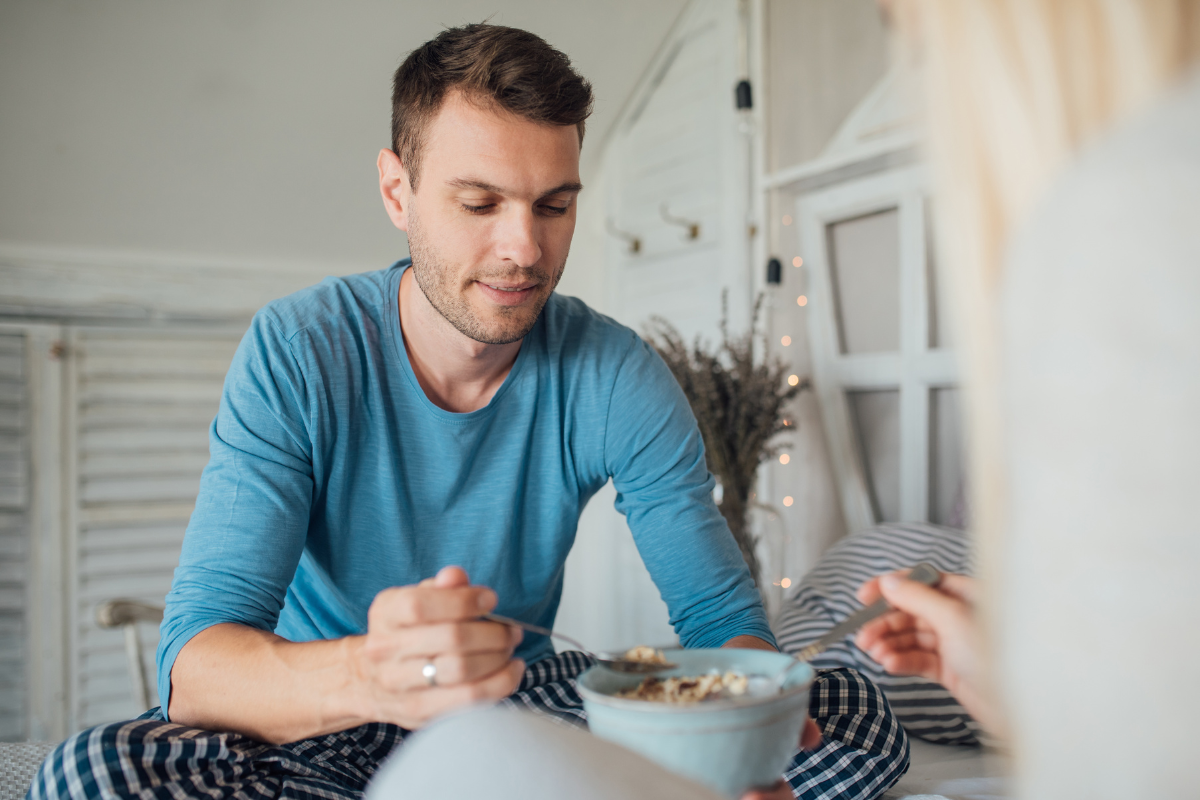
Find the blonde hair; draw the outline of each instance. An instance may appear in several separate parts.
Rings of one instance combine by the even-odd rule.
[[[964,367],[975,533],[984,585],[982,601],[985,630],[996,600],[988,596],[1003,558],[1006,501],[1001,458],[1004,424],[1000,403],[999,334],[996,305],[1006,242],[1063,167],[1081,147],[1117,121],[1147,105],[1200,57],[1200,0],[894,0],[892,11],[900,37],[898,51],[906,68],[913,68],[925,114],[934,175],[939,242],[965,351]]]

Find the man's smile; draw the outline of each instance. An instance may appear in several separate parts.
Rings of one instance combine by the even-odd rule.
[[[523,304],[532,297],[540,283],[535,281],[512,284],[498,281],[487,283],[476,280],[476,284],[487,298],[492,302],[503,306],[517,306]]]

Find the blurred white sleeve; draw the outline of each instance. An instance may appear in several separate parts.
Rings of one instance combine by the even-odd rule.
[[[676,775],[630,751],[592,736],[588,732],[517,710],[489,706],[453,714],[412,735],[380,769],[366,790],[366,800],[402,800],[406,798],[488,798],[492,800],[530,800],[534,798],[571,798],[575,800],[721,800],[720,796],[693,782]]]
[[[1194,795],[1196,727],[1200,714],[1200,347],[1200,79],[1088,150],[1065,174],[1009,250],[1001,308],[1008,509],[1000,630],[1003,690],[1016,737],[1019,795],[1024,798],[1156,798]]]

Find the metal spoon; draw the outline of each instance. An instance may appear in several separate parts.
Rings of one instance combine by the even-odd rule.
[[[875,602],[855,612],[818,639],[800,650],[794,656],[794,660],[772,678],[777,689],[781,691],[787,673],[801,663],[806,663],[830,646],[839,642],[848,635],[855,632],[868,622],[893,609],[882,596]],[[929,563],[922,563],[913,568],[908,575],[908,579],[930,586],[936,586],[941,580],[941,573]]]
[[[482,619],[518,627],[532,632],[564,641],[593,658],[598,664],[615,671],[633,674],[651,674],[675,668],[679,665],[673,663],[656,663],[628,660],[622,656],[608,653],[598,654],[591,651],[576,640],[568,636],[543,627],[500,615],[490,613],[481,615]]]

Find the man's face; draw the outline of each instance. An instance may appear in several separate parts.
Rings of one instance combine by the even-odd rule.
[[[477,106],[452,92],[427,131],[416,193],[408,193],[404,217],[396,223],[407,230],[415,280],[434,308],[462,334],[480,343],[505,344],[520,340],[531,328],[562,275],[575,224],[579,176],[579,143],[576,127],[538,124],[497,109]]]

